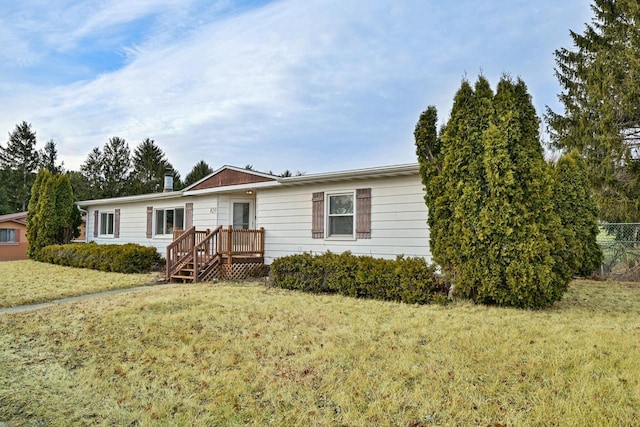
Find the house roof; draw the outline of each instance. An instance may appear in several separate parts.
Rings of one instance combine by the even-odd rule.
[[[340,181],[358,179],[365,179],[385,177],[413,175],[419,173],[419,164],[418,163],[407,164],[367,168],[304,175],[278,178],[278,181],[284,185],[298,185],[310,183]]]
[[[95,205],[112,204],[113,202],[122,203],[131,203],[148,200],[154,200],[174,198],[178,198],[182,196],[183,191],[170,191],[172,192],[152,193],[140,195],[111,198],[88,200],[75,202],[81,208]]]
[[[206,177],[180,191],[176,191],[106,199],[90,200],[77,202],[77,206],[84,207],[98,205],[118,203],[130,203],[148,200],[155,200],[215,193],[233,192],[283,186],[303,185],[312,183],[331,182],[368,179],[386,177],[415,175],[419,173],[419,167],[418,163],[406,164],[320,173],[288,177],[279,177],[269,174],[249,170],[233,166],[225,165]]]
[[[26,225],[26,220],[27,212],[26,211],[24,212],[13,213],[11,214],[0,215],[0,222],[14,222]]]

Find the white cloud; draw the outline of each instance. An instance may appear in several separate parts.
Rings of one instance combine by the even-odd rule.
[[[202,3],[171,0],[132,2],[114,0],[92,10],[76,10],[71,14],[77,22],[72,26],[69,19],[58,26],[44,23],[42,34],[56,34],[58,44],[70,50],[107,33],[125,39],[130,36],[121,32],[136,20],[153,18],[153,25],[135,40],[115,47],[130,56],[123,68],[72,84],[46,88],[31,82],[22,85],[17,96],[0,105],[0,124],[9,130],[22,119],[33,123],[42,142],[54,137],[67,167],[77,169],[93,146],[101,146],[113,135],[126,138],[132,149],[145,137],[154,138],[183,176],[202,158],[215,167],[225,163],[254,166],[276,172],[286,169],[316,171],[414,161],[412,131],[419,114],[429,104],[437,104],[444,120],[453,95],[466,71],[472,81],[481,68],[493,82],[505,70],[535,83],[532,92],[553,83],[551,50],[557,46],[542,38],[561,30],[565,39],[569,28],[556,15],[567,12],[567,7],[534,8],[524,1],[506,8],[501,1],[480,7],[472,0],[445,6],[439,2],[405,1],[364,3],[356,0],[284,0],[245,10],[232,2]],[[12,87],[0,87],[3,93]],[[34,48],[30,58],[37,58]]]

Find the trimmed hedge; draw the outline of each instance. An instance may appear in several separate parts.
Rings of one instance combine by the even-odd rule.
[[[151,271],[158,268],[163,260],[154,247],[147,247],[136,244],[126,244],[122,245],[112,244],[100,245],[92,242],[90,243],[74,243],[62,245],[52,245],[42,248],[37,260],[54,264],[79,268],[88,268],[108,272],[131,273],[142,273]]]
[[[348,252],[337,254],[327,252],[321,255],[301,254],[282,257],[274,260],[270,267],[270,284],[275,287],[314,293],[337,293],[345,296],[402,302],[411,304],[444,303],[448,301],[448,284],[436,274],[434,266],[429,266],[423,258],[405,258],[400,256],[393,260],[374,258],[370,256],[355,256]]]

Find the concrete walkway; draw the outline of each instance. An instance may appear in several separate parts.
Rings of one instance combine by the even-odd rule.
[[[81,301],[124,293],[155,289],[160,289],[179,286],[184,284],[172,283],[168,283],[166,284],[150,285],[106,291],[53,300],[41,303],[4,308],[0,308],[0,315],[18,313],[37,310],[42,308],[73,302]]]

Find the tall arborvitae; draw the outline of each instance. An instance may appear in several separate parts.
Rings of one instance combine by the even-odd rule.
[[[544,307],[561,298],[568,284],[569,276],[556,266],[556,258],[563,243],[558,231],[561,219],[554,212],[551,196],[553,188],[552,171],[544,159],[538,132],[539,121],[524,82],[502,77],[495,96],[486,78],[480,77],[473,88],[465,80],[455,97],[450,118],[440,135],[438,161],[430,164],[419,157],[426,191],[435,194],[426,198],[430,205],[432,249],[434,259],[451,279],[457,295],[470,298],[477,302],[528,308]],[[417,140],[419,155],[425,145]],[[442,165],[436,176],[432,172],[436,165]]]
[[[41,169],[38,173],[34,182],[31,188],[31,197],[29,202],[26,220],[26,227],[28,244],[27,249],[27,253],[30,258],[35,258],[37,253],[40,248],[39,243],[40,225],[41,221],[39,208],[39,201],[44,182],[50,178],[51,174],[48,169]]]
[[[562,226],[562,231],[565,237],[565,246],[563,255],[567,268],[570,268],[572,273],[581,276],[590,276],[602,265],[603,259],[602,251],[596,240],[599,230],[597,223],[597,217],[598,209],[592,196],[585,170],[584,161],[576,149],[560,157],[555,166],[556,182],[554,196],[555,211],[561,216]]]
[[[74,195],[67,175],[52,175],[48,170],[43,168],[39,171],[32,189],[32,195],[27,216],[27,227],[28,245],[27,252],[30,258],[37,260],[41,249],[48,245],[68,243],[80,234],[78,228],[82,222],[79,210],[74,203]]]
[[[442,168],[442,158],[440,155],[440,142],[437,130],[437,110],[435,106],[429,106],[421,115],[417,124],[414,132],[416,147],[416,152],[420,166],[420,172],[423,184],[426,190],[424,198],[429,211],[435,210],[435,200],[441,195],[439,191],[441,188],[438,184],[438,177]],[[428,224],[431,230],[438,229],[436,222],[438,217],[434,215],[428,215]],[[433,235],[430,238],[430,244],[433,245]]]

